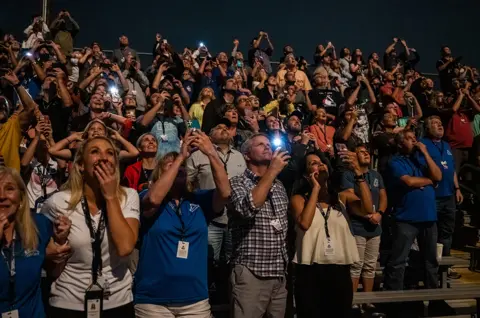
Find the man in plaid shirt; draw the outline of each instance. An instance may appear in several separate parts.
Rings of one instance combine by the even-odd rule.
[[[282,183],[276,179],[278,175],[286,166],[290,157],[287,152],[278,149],[272,153],[271,145],[267,136],[262,134],[255,134],[242,145],[241,150],[247,164],[247,169],[243,174],[231,179],[232,192],[229,212],[229,224],[232,234],[233,253],[231,261],[233,266],[230,278],[232,289],[231,309],[235,318],[242,318],[261,317],[266,314],[271,317],[283,317],[285,312],[287,293],[285,285],[286,267],[288,261],[286,244],[288,197]]]

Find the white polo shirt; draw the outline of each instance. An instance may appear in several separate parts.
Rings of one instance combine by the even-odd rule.
[[[52,195],[43,206],[41,212],[53,221],[57,216],[62,214],[68,216],[72,223],[68,239],[73,253],[68,260],[62,273],[52,284],[49,302],[52,307],[81,311],[84,311],[84,301],[85,291],[92,282],[92,250],[90,234],[84,215],[81,202],[76,206],[75,210],[68,210],[68,202],[70,198],[70,191],[62,191]],[[104,299],[103,308],[106,310],[122,306],[133,301],[132,286],[132,275],[128,268],[129,257],[119,257],[114,247],[107,227],[101,246],[102,254],[102,277],[108,282],[110,291],[109,299]],[[125,218],[133,218],[139,220],[139,198],[135,189],[125,188],[127,194],[126,199],[121,202],[121,208]],[[98,225],[102,211],[91,218]]]

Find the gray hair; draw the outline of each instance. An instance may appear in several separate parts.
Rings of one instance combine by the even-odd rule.
[[[425,128],[427,133],[430,134],[431,132],[431,123],[433,119],[437,119],[441,121],[441,119],[440,117],[436,115],[432,115],[432,116],[427,117],[424,122],[424,126]]]
[[[246,140],[241,146],[240,151],[244,156],[249,153],[252,147],[253,140],[258,137],[264,137],[268,139],[270,138],[265,134],[263,133],[255,133]]]

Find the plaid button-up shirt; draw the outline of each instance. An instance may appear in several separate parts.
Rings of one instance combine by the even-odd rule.
[[[230,180],[232,189],[231,202],[232,207],[228,210],[229,216],[229,225],[232,235],[233,253],[231,261],[234,264],[240,264],[245,266],[257,276],[262,277],[284,277],[286,270],[286,265],[288,261],[286,240],[288,227],[287,212],[289,200],[283,184],[276,179],[265,202],[261,207],[255,207],[253,201],[252,190],[258,183],[260,178],[247,168],[244,173]]]

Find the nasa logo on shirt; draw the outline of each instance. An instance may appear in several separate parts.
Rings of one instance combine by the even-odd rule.
[[[192,213],[196,211],[200,206],[196,204],[190,204],[189,212]]]

